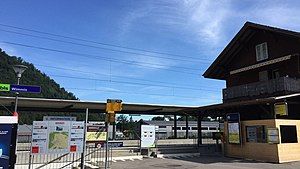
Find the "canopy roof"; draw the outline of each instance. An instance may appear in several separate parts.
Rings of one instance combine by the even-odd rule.
[[[31,98],[19,97],[18,104],[18,110],[22,111],[41,112],[85,112],[86,108],[88,108],[90,113],[91,112],[104,113],[106,108],[106,102],[93,101],[71,100],[55,99],[35,98]],[[168,105],[149,104],[135,103],[123,103],[123,109],[121,114],[134,114],[157,115],[164,115],[179,114],[188,109],[193,108],[197,108],[190,106]],[[0,96],[0,109],[5,109],[4,106],[10,108],[14,105],[15,99],[14,97],[6,97]]]

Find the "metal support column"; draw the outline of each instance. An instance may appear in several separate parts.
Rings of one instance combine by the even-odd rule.
[[[112,138],[114,141],[116,138],[116,122],[115,122],[111,125],[113,125]]]
[[[178,116],[174,115],[174,138],[177,139],[177,117]]]
[[[188,118],[190,116],[186,115],[186,138],[187,140],[189,138],[188,133],[189,135],[189,131]]]
[[[108,122],[105,122],[105,128],[107,133],[106,137],[105,148],[105,169],[109,168],[108,167],[108,154],[109,156],[108,150],[109,146],[108,148],[108,124],[109,126]]]
[[[89,110],[90,109],[86,108],[86,112],[85,127],[84,138],[83,147],[83,151],[81,155],[81,161],[80,168],[83,169],[85,168],[85,162],[86,146],[86,140],[87,126],[88,122]]]
[[[200,115],[198,115],[197,121],[198,127],[197,125],[198,133],[198,139],[197,144],[198,142],[198,146],[199,148],[201,144],[202,146],[202,131],[201,124],[203,117]]]

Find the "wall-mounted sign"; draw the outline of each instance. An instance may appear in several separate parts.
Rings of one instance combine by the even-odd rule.
[[[277,128],[268,128],[267,131],[267,137],[268,143],[279,144],[279,132]]]
[[[141,125],[141,147],[144,148],[148,148],[155,147],[155,126],[153,125]]]
[[[89,122],[87,126],[86,141],[89,142],[101,142],[106,141],[106,137],[108,136],[106,131],[105,124],[104,122],[90,122],[90,124]]]
[[[240,117],[239,113],[231,113],[226,115],[228,128],[228,142],[232,144],[239,144],[241,143],[240,139],[241,141],[240,134]]]
[[[86,139],[86,141],[93,142],[106,141],[107,133],[108,132],[103,131],[99,131],[97,132],[87,132]]]
[[[274,106],[274,111],[276,115],[282,115],[280,116],[284,115],[288,115],[288,104],[285,102],[281,102],[279,103],[275,103]]]
[[[17,117],[9,116],[0,116],[0,169],[6,169],[13,168],[15,161],[15,146],[16,148],[15,142],[16,136],[14,136],[14,129],[16,132],[17,122]]]

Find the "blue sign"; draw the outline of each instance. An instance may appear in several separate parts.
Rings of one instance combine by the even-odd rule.
[[[10,149],[12,133],[13,124],[0,124],[0,169],[9,169],[10,161]]]
[[[232,114],[227,114],[226,117],[228,122],[240,122],[240,117],[239,113],[230,113]]]
[[[41,92],[41,88],[40,86],[36,86],[20,85],[16,85],[12,84],[10,87],[10,90],[13,92],[17,92],[32,93],[39,93]]]

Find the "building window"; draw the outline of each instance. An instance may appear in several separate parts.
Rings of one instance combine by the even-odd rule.
[[[177,130],[181,130],[181,127],[177,127]],[[176,127],[172,127],[172,130],[176,129],[174,128]]]
[[[198,127],[192,127],[192,130],[198,130]]]
[[[217,128],[215,127],[209,127],[209,130],[217,130]]]
[[[159,128],[166,128],[166,126],[159,126]]]
[[[298,143],[297,136],[297,131],[296,126],[290,125],[280,125],[281,142],[282,143]]]
[[[266,135],[266,130],[265,126],[260,125],[258,126],[246,126],[246,141],[249,142],[265,143],[267,142]]]
[[[201,130],[208,130],[208,127],[201,127]]]
[[[257,61],[261,61],[267,59],[268,59],[268,54],[267,43],[265,42],[257,45],[256,46],[256,59]]]

